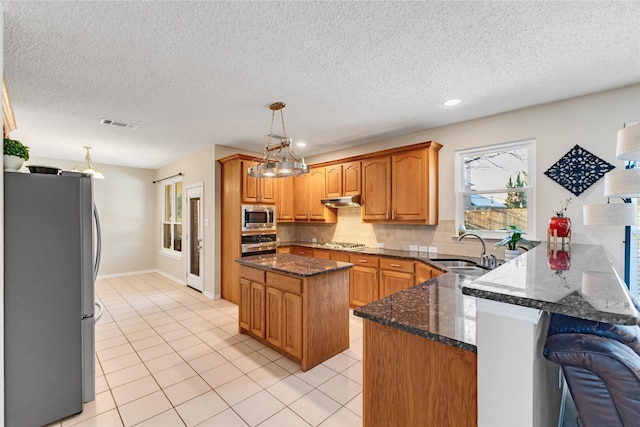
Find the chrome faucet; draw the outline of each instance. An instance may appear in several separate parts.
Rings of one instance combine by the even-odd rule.
[[[482,266],[493,268],[497,266],[497,260],[494,254],[488,255],[486,253],[486,241],[482,237],[477,234],[471,233],[465,233],[460,235],[458,239],[460,241],[467,237],[474,237],[480,240],[481,244],[482,244],[481,261]]]

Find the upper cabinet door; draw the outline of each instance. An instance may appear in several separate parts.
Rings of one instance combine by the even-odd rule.
[[[426,180],[427,172],[427,167],[426,150],[421,149],[398,154],[392,156],[392,219],[398,221],[427,221],[427,204],[425,198],[429,197]]]
[[[390,207],[391,201],[391,157],[383,157],[372,159],[362,161],[362,203],[361,211],[363,220],[380,220],[382,221],[391,219]]]
[[[361,194],[361,162],[359,161],[352,162],[346,163],[342,165],[342,196],[352,196]],[[328,198],[332,196],[327,195]]]
[[[341,197],[343,194],[343,168],[341,164],[336,165],[326,166],[326,197],[330,198],[337,197]]]
[[[325,193],[326,173],[325,167],[318,168],[311,168],[309,175],[310,175],[310,202],[309,209],[310,219],[315,220],[326,220],[325,214],[327,209],[326,206],[321,203],[321,199],[326,197]]]
[[[294,177],[276,178],[276,184],[278,197],[276,200],[276,210],[277,220],[281,222],[290,222],[294,220]]]
[[[241,160],[241,169],[242,195],[242,202],[247,203],[258,203],[258,181],[256,178],[252,177],[247,174],[247,170],[250,166],[251,162],[247,160]]]
[[[247,175],[247,170],[250,166],[252,162],[249,160],[241,160],[242,201],[244,203],[261,203],[270,204],[275,203],[275,196],[277,187],[275,182],[277,178],[255,178]]]

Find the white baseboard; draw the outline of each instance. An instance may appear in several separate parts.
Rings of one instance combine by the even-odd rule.
[[[156,269],[151,270],[146,270],[129,272],[99,275],[96,279],[103,279],[116,277],[136,275],[142,274],[155,273],[159,274],[183,286],[187,286],[186,282],[164,272]],[[214,294],[209,292],[203,291],[202,294],[207,297],[211,299],[221,299],[221,294]]]
[[[186,282],[168,274],[162,271],[158,270],[155,270],[153,271],[169,279],[174,281],[179,284],[183,286],[187,286]]]
[[[159,271],[154,269],[152,270],[145,270],[128,272],[99,275],[98,274],[97,279],[103,279],[116,277],[127,276],[159,272]]]

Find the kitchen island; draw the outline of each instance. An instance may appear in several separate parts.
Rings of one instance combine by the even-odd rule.
[[[354,264],[344,262],[310,258],[287,254],[245,256],[234,261],[240,264],[239,273],[240,281],[239,332],[248,334],[300,364],[304,372],[349,348],[349,270]]]
[[[622,281],[618,278],[601,246],[573,244],[571,251],[549,251],[542,245],[481,276],[468,276],[449,273],[364,306],[353,312],[364,319],[363,426],[401,425],[406,426],[440,425],[445,426],[524,426],[537,427],[557,424],[560,407],[559,367],[545,359],[542,353],[547,332],[548,318],[552,312],[609,323],[636,324],[639,316]]]

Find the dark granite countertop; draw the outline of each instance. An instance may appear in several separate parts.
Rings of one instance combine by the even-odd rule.
[[[269,255],[257,255],[235,259],[239,264],[255,268],[303,277],[312,276],[352,268],[353,264],[345,262],[336,261],[306,257],[287,254],[271,254]]]
[[[610,323],[633,325],[637,324],[639,315],[631,300],[625,284],[617,275],[601,245],[572,244],[571,251],[560,251],[548,253],[546,246],[542,245],[527,252],[472,282],[464,283],[462,290],[464,294],[495,301],[558,313],[585,319]]]
[[[476,317],[475,298],[463,295],[460,289],[464,284],[473,280],[478,277],[451,273],[447,273],[435,278],[368,304],[355,310],[354,315],[379,323],[468,351],[477,352],[476,345]]]

